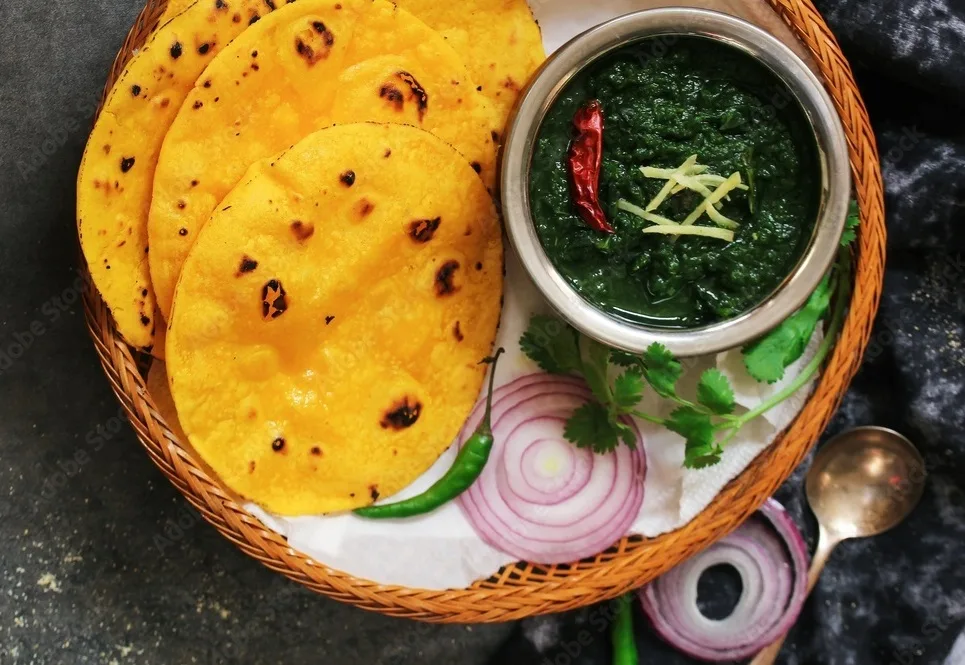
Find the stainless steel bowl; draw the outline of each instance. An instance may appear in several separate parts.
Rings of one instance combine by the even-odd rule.
[[[850,195],[850,175],[847,144],[838,114],[819,80],[796,54],[774,37],[743,20],[717,12],[693,8],[666,8],[635,12],[612,20],[575,37],[545,63],[522,95],[509,126],[504,149],[501,176],[502,206],[509,237],[526,271],[554,308],[579,331],[605,344],[639,353],[655,341],[663,344],[678,356],[712,353],[741,345],[771,330],[801,306],[820,281],[834,259],[845,222]],[[746,52],[767,66],[786,86],[792,98],[801,106],[813,129],[820,166],[821,193],[817,219],[809,245],[793,271],[765,301],[735,318],[700,328],[672,329],[643,326],[610,316],[587,301],[559,274],[542,247],[530,212],[529,173],[535,143],[543,119],[563,89],[585,66],[610,52],[641,40],[661,36],[692,36],[710,38]]]

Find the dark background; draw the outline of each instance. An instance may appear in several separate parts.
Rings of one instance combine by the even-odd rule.
[[[316,596],[249,560],[202,521],[149,461],[120,415],[85,330],[78,298],[74,220],[74,180],[93,111],[111,61],[139,8],[140,0],[7,0],[0,4],[0,494],[0,663],[54,664],[316,663],[354,665],[608,663],[607,638],[594,627],[605,606],[504,626],[431,626],[377,616]],[[880,665],[943,664],[965,621],[965,573],[961,566],[965,541],[965,395],[965,349],[962,345],[965,267],[965,4],[959,0],[823,0],[820,4],[855,66],[879,139],[887,188],[890,254],[885,298],[865,366],[831,431],[859,423],[896,427],[919,443],[931,475],[922,504],[908,523],[877,539],[845,544],[835,553],[781,660],[790,664]],[[655,639],[638,615],[642,663],[689,663]],[[815,526],[801,499],[801,469],[779,494],[810,538]],[[590,646],[577,646],[582,630],[591,632]]]

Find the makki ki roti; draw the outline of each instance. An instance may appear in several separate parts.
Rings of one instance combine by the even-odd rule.
[[[526,0],[396,0],[396,4],[415,15],[442,34],[467,64],[473,80],[494,103],[500,114],[500,125],[504,126],[519,93],[545,58],[540,29]]]
[[[146,385],[148,392],[153,400],[158,412],[171,430],[179,439],[181,443],[186,445],[188,442],[181,426],[169,386],[165,363],[155,358],[152,362],[146,378]]]
[[[200,234],[181,273],[168,334],[167,367],[179,419],[195,449],[233,490],[275,513],[289,515],[326,513],[353,509],[399,491],[423,473],[452,442],[478,397],[500,314],[503,272],[501,228],[490,194],[463,156],[432,134],[406,125],[359,123],[320,129],[277,158],[255,164],[218,208]]]
[[[157,158],[166,132],[199,75],[225,44],[272,8],[262,0],[234,0],[229,4],[221,0],[200,0],[154,32],[145,46],[132,58],[110,92],[90,136],[80,168],[77,186],[77,218],[81,244],[94,283],[114,317],[119,334],[132,346],[148,350],[153,343],[156,322],[154,294],[149,276],[147,219]],[[286,0],[274,0],[274,6],[282,6]]]
[[[186,255],[210,214],[252,163],[272,156],[319,128],[344,122],[379,121],[411,123],[448,141],[473,164],[485,182],[494,183],[498,127],[495,112],[487,98],[478,92],[460,58],[437,32],[386,0],[299,0],[263,19],[224,48],[199,79],[169,131],[160,154],[149,221],[150,271],[159,306],[166,319],[170,310],[175,285]]]
[[[168,0],[163,13],[158,24],[163,26],[165,23],[182,12],[193,4],[199,0]]]
[[[177,439],[178,445],[191,456],[193,462],[213,478],[217,475],[192,447],[181,426],[172,395],[171,395],[165,362],[155,359],[150,366],[145,382],[147,390],[151,397],[158,412]],[[240,503],[244,500],[229,488],[225,488],[226,494],[233,500]],[[162,341],[158,339],[158,345]]]

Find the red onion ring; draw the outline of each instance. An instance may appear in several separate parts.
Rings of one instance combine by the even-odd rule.
[[[782,506],[772,499],[768,499],[757,514],[764,520],[752,518],[734,532],[638,591],[643,608],[658,634],[672,646],[694,658],[709,662],[726,662],[749,658],[788,631],[797,618],[806,599],[809,558],[803,537]],[[740,599],[731,614],[723,620],[712,620],[702,614],[696,605],[698,580],[707,569],[718,564],[731,564],[741,576],[743,587]]]
[[[480,536],[492,546],[529,562],[547,564],[571,562],[600,553],[624,535],[639,513],[643,499],[646,460],[641,434],[631,419],[625,420],[636,434],[638,443],[635,451],[622,444],[613,453],[598,455],[567,442],[563,434],[568,417],[593,397],[583,382],[573,377],[536,374],[524,376],[495,390],[491,417],[494,443],[489,462],[480,477],[457,501]],[[478,404],[468,419],[458,440],[460,447],[483,417],[484,403]]]

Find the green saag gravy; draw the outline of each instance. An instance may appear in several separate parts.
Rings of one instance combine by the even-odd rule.
[[[582,71],[559,96],[542,124],[533,157],[529,182],[532,213],[543,248],[559,271],[585,299],[614,316],[651,326],[689,328],[732,318],[766,299],[791,271],[809,242],[819,203],[819,169],[813,135],[802,110],[782,82],[761,63],[733,48],[706,39],[665,37],[641,41],[598,60]],[[651,223],[616,207],[620,198],[644,208],[667,181],[644,177],[639,167],[677,168],[692,154],[714,174],[726,177],[738,170],[748,191],[733,190],[719,212],[740,224],[733,242],[694,236],[676,237],[641,233]],[[616,234],[593,231],[578,215],[571,198],[566,161],[576,111],[591,98],[601,102],[605,119],[599,200]],[[679,223],[701,203],[704,196],[686,189],[663,202],[655,212]],[[697,226],[714,226],[705,213]]]

